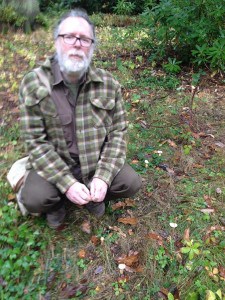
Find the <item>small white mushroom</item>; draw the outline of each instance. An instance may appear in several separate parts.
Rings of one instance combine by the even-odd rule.
[[[125,264],[119,264],[118,267],[120,271],[120,274],[123,274],[124,270],[126,266]]]
[[[175,228],[178,226],[177,223],[169,223],[170,227]]]

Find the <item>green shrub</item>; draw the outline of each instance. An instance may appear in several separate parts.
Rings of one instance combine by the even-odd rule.
[[[37,292],[41,292],[44,288],[35,284],[34,279],[30,280],[35,269],[39,267],[38,259],[40,255],[39,249],[45,246],[39,242],[40,231],[35,231],[30,227],[28,222],[21,222],[18,211],[15,208],[13,203],[9,203],[8,205],[6,204],[0,208],[0,229],[1,233],[0,238],[0,283],[1,281],[0,290],[1,299],[36,299]]]
[[[142,45],[148,49],[151,53],[150,60],[161,63],[169,57],[174,57],[185,65],[193,62],[199,65],[208,65],[213,68],[219,69],[223,69],[224,63],[224,41],[223,43],[225,28],[224,22],[225,8],[223,0],[213,1],[215,0],[207,0],[203,1],[199,0],[194,1],[184,0],[162,0],[159,4],[150,9],[149,8],[142,14],[144,25],[148,27],[148,37],[142,40]]]
[[[116,6],[114,6],[114,10],[116,14],[122,15],[126,14],[124,15],[131,15],[133,12],[135,8],[135,4],[133,2],[122,0],[118,0],[116,4]]]
[[[22,27],[24,23],[26,20],[26,18],[22,16],[20,16],[16,13],[15,9],[10,6],[5,6],[7,7],[0,6],[0,24],[3,32],[13,26],[13,27],[17,28],[18,27]]]

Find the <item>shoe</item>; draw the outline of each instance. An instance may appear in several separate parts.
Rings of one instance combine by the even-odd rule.
[[[55,211],[53,211],[49,213],[48,212],[46,216],[47,220],[48,226],[53,229],[56,229],[60,227],[63,223],[65,218],[66,212],[65,206],[63,205],[62,207]]]
[[[85,206],[89,212],[97,218],[101,218],[104,215],[105,211],[105,203],[103,202],[89,202],[89,203],[85,205]]]

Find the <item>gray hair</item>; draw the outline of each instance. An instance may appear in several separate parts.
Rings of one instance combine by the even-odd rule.
[[[54,39],[56,40],[58,36],[59,32],[59,29],[62,22],[66,19],[70,17],[77,17],[82,18],[86,20],[90,26],[92,30],[94,39],[95,39],[95,26],[90,19],[87,13],[84,9],[78,8],[76,8],[66,13],[60,18],[55,27],[54,30],[53,35],[54,33]]]

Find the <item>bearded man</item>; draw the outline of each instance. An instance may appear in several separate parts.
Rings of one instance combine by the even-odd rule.
[[[46,214],[48,225],[53,228],[58,228],[63,222],[66,214],[65,205],[66,201],[70,201],[76,205],[83,206],[91,213],[100,218],[105,212],[105,201],[115,199],[133,196],[141,187],[141,178],[126,162],[126,145],[125,136],[127,127],[125,110],[119,83],[115,80],[109,72],[90,66],[96,43],[95,29],[86,12],[80,9],[75,9],[63,16],[58,22],[54,32],[56,54],[45,62],[42,66],[25,75],[21,83],[19,96],[21,113],[21,127],[29,157],[26,178],[22,187],[20,200],[30,213],[41,213]]]

